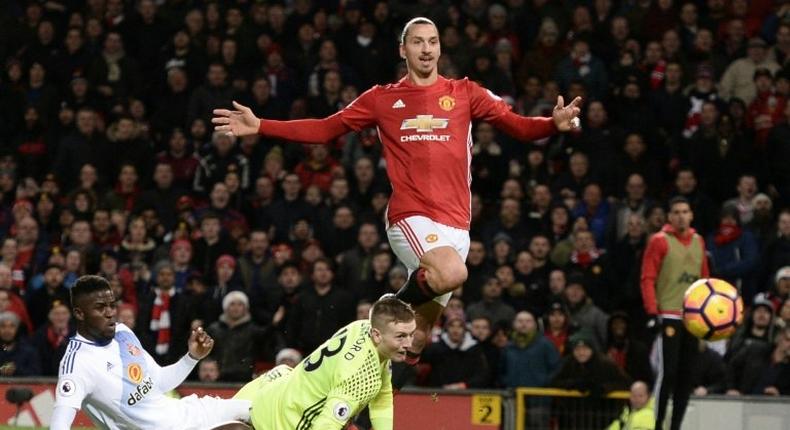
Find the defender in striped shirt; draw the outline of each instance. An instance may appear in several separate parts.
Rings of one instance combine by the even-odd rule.
[[[107,280],[97,276],[82,276],[76,283],[71,292],[74,315],[77,321],[77,334],[70,342],[60,365],[55,404],[50,429],[55,430],[69,429],[78,410],[82,409],[91,419],[95,426],[102,429],[139,429],[204,430],[232,420],[248,421],[250,402],[243,400],[230,400],[192,395],[177,400],[164,394],[180,385],[197,363],[211,351],[214,341],[200,328],[194,331],[189,341],[189,353],[172,365],[161,368],[142,347],[134,333],[125,325],[117,323],[115,306],[116,300]]]
[[[407,349],[411,344],[416,326],[414,313],[409,305],[395,298],[383,298],[373,305],[369,319],[352,322],[340,330],[293,369],[283,365],[278,366],[244,386],[233,398],[252,400],[251,419],[255,430],[293,429],[300,430],[319,429],[324,430],[341,429],[368,404],[371,422],[376,430],[391,430],[393,426],[393,405],[390,362],[405,362]]]

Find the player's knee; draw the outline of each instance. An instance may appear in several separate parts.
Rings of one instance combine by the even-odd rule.
[[[466,266],[459,261],[457,262],[447,262],[438,272],[436,285],[431,285],[437,294],[444,294],[452,291],[461,286],[466,281],[468,274]]]

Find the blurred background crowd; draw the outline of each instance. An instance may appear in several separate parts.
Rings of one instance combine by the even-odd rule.
[[[396,52],[402,23],[417,15],[429,16],[439,25],[442,45],[440,73],[453,79],[467,76],[499,95],[523,115],[549,115],[558,95],[584,98],[580,130],[534,142],[517,142],[481,121],[473,129],[471,246],[467,263],[470,277],[448,305],[419,367],[395,366],[396,383],[454,388],[477,387],[553,386],[603,391],[626,387],[631,380],[652,381],[650,342],[639,286],[641,259],[647,238],[666,223],[666,200],[681,194],[692,203],[695,229],[705,238],[712,275],[736,284],[748,305],[745,323],[728,345],[706,346],[697,392],[790,394],[790,300],[790,2],[783,0],[419,0],[361,1],[349,0],[223,1],[177,0],[7,0],[0,7],[0,239],[0,376],[54,375],[73,330],[67,291],[80,274],[99,274],[109,279],[119,300],[118,314],[160,363],[171,363],[185,353],[189,329],[203,324],[217,341],[211,359],[203,361],[194,377],[206,381],[244,381],[277,363],[295,363],[346,323],[366,316],[372,300],[399,289],[408,275],[387,247],[383,218],[390,190],[376,130],[351,133],[324,146],[256,137],[237,139],[212,132],[211,111],[237,100],[260,116],[276,119],[322,117],[340,110],[371,85],[397,81],[406,71]]]

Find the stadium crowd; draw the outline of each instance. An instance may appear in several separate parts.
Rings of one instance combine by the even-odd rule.
[[[449,304],[418,367],[395,366],[394,382],[451,388],[553,386],[602,392],[627,388],[635,379],[651,383],[650,340],[640,289],[640,267],[647,238],[665,225],[667,199],[681,194],[691,202],[695,228],[705,239],[712,275],[738,286],[748,306],[744,324],[727,345],[705,346],[696,393],[790,394],[790,70],[790,3],[786,0],[593,0],[408,0],[397,1],[316,0],[260,1],[138,0],[4,1],[0,21],[0,233],[0,376],[55,375],[72,331],[68,289],[81,274],[99,274],[109,279],[119,300],[119,317],[163,365],[185,354],[189,329],[202,324],[217,341],[211,357],[200,364],[196,380],[244,382],[276,363],[295,363],[349,321],[366,317],[372,300],[402,287],[408,275],[386,246],[384,216],[390,191],[382,149],[374,130],[352,133],[324,146],[249,137],[237,139],[212,131],[210,112],[237,99],[259,116],[275,119],[322,117],[340,110],[373,84],[393,82],[405,74],[397,54],[398,32],[405,21],[420,14],[436,20],[441,33],[440,73],[451,78],[469,77],[508,101],[519,114],[549,116],[558,94],[585,99],[580,129],[537,142],[517,142],[481,121],[472,129],[472,240],[467,263],[469,278]]]

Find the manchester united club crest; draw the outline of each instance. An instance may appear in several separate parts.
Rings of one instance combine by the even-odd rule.
[[[672,337],[674,336],[676,332],[674,328],[671,326],[667,326],[665,329],[665,333],[667,337]]]
[[[434,234],[430,234],[426,236],[425,240],[429,243],[433,243],[437,241],[438,239],[438,235]]]
[[[140,349],[136,346],[130,343],[126,343],[128,353],[133,356],[139,356],[141,353]]]
[[[439,104],[440,108],[446,111],[449,111],[453,109],[456,103],[454,98],[450,96],[443,96],[439,98]]]

